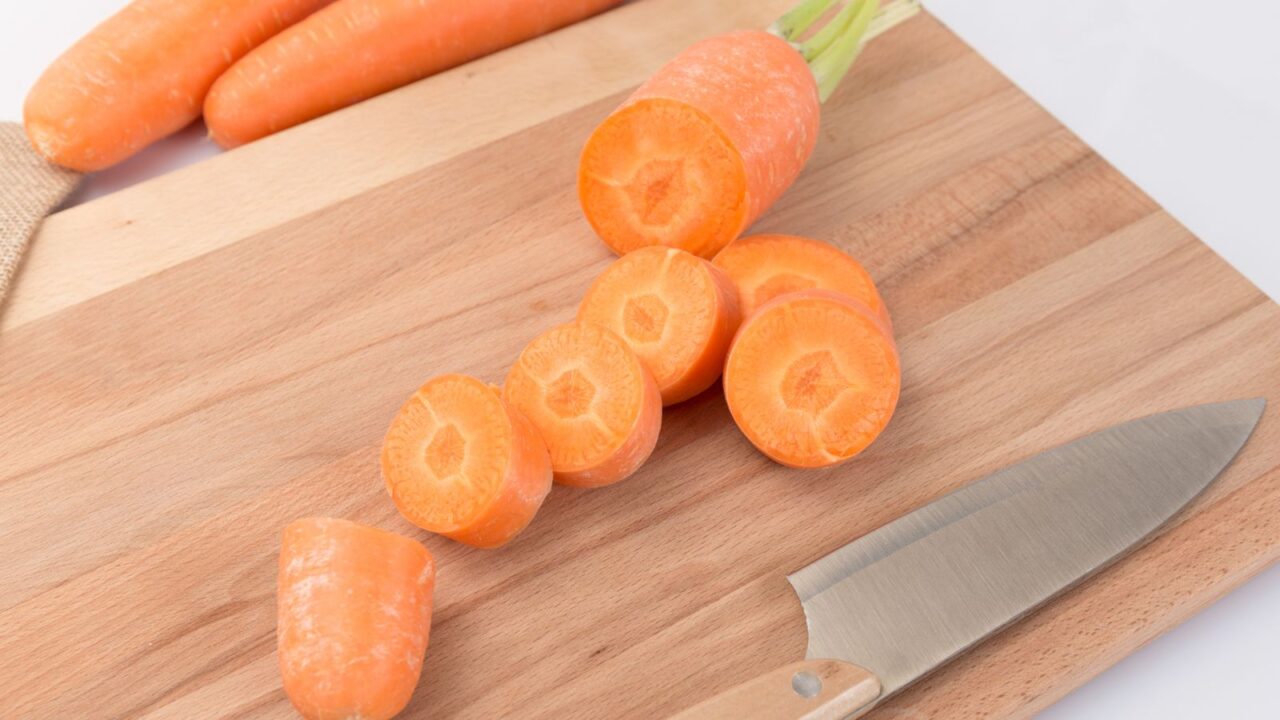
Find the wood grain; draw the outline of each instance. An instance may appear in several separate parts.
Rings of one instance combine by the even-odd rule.
[[[279,529],[304,514],[337,515],[422,537],[439,560],[435,623],[422,684],[405,717],[647,718],[667,714],[804,655],[804,618],[783,576],[873,528],[1000,466],[1120,420],[1199,402],[1263,395],[1273,400],[1251,443],[1215,485],[1151,544],[871,712],[870,718],[1027,717],[1280,557],[1280,309],[931,18],[921,17],[876,40],[824,112],[823,135],[809,169],[758,228],[830,238],[861,258],[881,284],[895,320],[905,373],[901,407],[886,435],[863,456],[836,472],[785,470],[766,461],[736,431],[716,389],[669,411],[654,459],[634,478],[603,491],[555,490],[529,530],[503,551],[479,551],[422,534],[400,519],[383,491],[375,460],[381,435],[400,401],[429,374],[463,370],[497,382],[522,345],[541,328],[566,318],[610,256],[582,221],[572,189],[577,153],[589,129],[621,98],[622,85],[547,111],[528,106],[530,123],[402,165],[394,98],[261,142],[251,155],[266,166],[273,147],[293,173],[240,173],[236,153],[81,209],[78,241],[49,242],[11,311],[21,317],[0,335],[0,572],[0,690],[11,717],[289,717],[275,668],[273,586]],[[338,137],[368,124],[396,140],[360,146],[393,169],[373,174],[310,203],[299,188],[341,167]],[[667,32],[678,3],[647,0],[593,22],[607,36]],[[34,299],[63,256],[109,257],[106,281]],[[201,209],[203,182],[247,197],[280,195],[289,211]],[[561,63],[554,36],[537,52],[517,54],[523,78]],[[627,48],[637,68],[654,65],[668,49]],[[112,229],[91,219],[126,218],[145,203],[147,221]],[[193,248],[147,247],[167,227]],[[92,227],[111,234],[105,245],[84,240]]]

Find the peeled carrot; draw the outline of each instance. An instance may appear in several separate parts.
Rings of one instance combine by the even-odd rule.
[[[36,151],[55,164],[83,172],[99,170],[123,160],[149,144],[188,125],[199,116],[206,93],[217,77],[240,57],[283,28],[303,18],[332,0],[136,0],[95,28],[54,61],[29,92],[24,107],[25,128]]]
[[[764,305],[744,321],[730,349],[724,373],[725,396],[733,418],[750,442],[771,459],[792,467],[814,468],[838,464],[858,454],[876,439],[889,422],[899,397],[900,369],[896,346],[874,314],[859,301],[826,290],[810,290],[784,295]]]
[[[889,315],[869,273],[854,259],[834,246],[818,240],[788,235],[769,234],[738,238],[717,254],[713,261],[716,266],[725,272],[737,288],[743,315],[749,315],[765,303],[783,294],[809,289],[825,289],[849,296],[865,304],[889,326]]]
[[[269,41],[237,63],[216,82],[205,103],[204,115],[212,137],[225,148],[240,145],[583,19],[619,4],[622,0],[342,0]]]
[[[279,663],[285,692],[299,713],[310,720],[342,718],[385,720],[399,713],[408,702],[418,682],[429,637],[435,570],[433,558],[419,542],[396,534],[339,519],[307,517],[285,527],[279,561],[277,642]]]
[[[853,0],[809,40],[797,41],[837,0],[806,0],[772,26],[771,31],[738,31],[702,40],[682,52],[655,73],[593,131],[583,151],[578,172],[578,193],[585,215],[597,234],[619,255],[647,245],[665,245],[710,258],[749,226],[793,183],[813,151],[818,133],[820,105],[845,73],[865,41],[914,12],[917,2],[899,2],[877,17],[878,0]]]
[[[430,379],[407,400],[392,422],[382,446],[381,465],[387,489],[401,514],[420,527],[470,545],[489,548],[507,543],[532,520],[552,486],[551,462],[546,447],[531,422],[502,398],[498,389],[466,375],[449,374]]]
[[[535,338],[523,350],[507,376],[503,390],[504,398],[531,420],[548,447],[556,483],[580,487],[598,487],[615,483],[635,473],[652,452],[660,429],[662,409],[661,398],[656,382],[627,344],[613,332],[592,323],[574,322],[554,327]]]
[[[606,327],[620,337],[634,350],[657,383],[664,405],[679,403],[707,389],[719,377],[729,345],[740,321],[736,291],[728,277],[707,261],[675,248],[647,247],[620,257],[595,280],[580,305],[577,319]]]

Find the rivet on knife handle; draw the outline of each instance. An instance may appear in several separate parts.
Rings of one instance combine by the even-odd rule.
[[[736,686],[674,716],[671,720],[839,720],[858,717],[870,709],[881,693],[881,683],[873,673],[859,666],[837,660],[819,659],[792,663]]]

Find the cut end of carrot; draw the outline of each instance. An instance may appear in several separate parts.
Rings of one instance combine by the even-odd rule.
[[[603,326],[622,338],[636,353],[657,384],[665,406],[691,398],[711,386],[720,375],[725,354],[740,321],[736,292],[727,276],[705,260],[679,249],[652,246],[634,251],[616,260],[592,285],[579,308],[578,319]]]
[[[731,243],[714,258],[714,264],[725,272],[737,288],[743,315],[748,316],[764,304],[785,294],[812,289],[830,290],[853,298],[867,305],[884,323],[887,329],[891,327],[888,311],[870,275],[858,262],[835,246],[815,239],[779,234],[766,234],[740,238]]]
[[[877,438],[892,417],[900,391],[900,370],[896,347],[878,319],[860,302],[823,289],[787,294],[766,304],[744,322],[730,350],[725,369],[724,388],[731,414],[747,438],[768,457],[788,466],[810,468],[834,465],[857,455]]]
[[[382,469],[388,491],[401,513],[419,527],[477,547],[495,547],[510,540],[531,521],[551,487],[550,459],[540,437],[526,418],[505,402],[491,386],[465,375],[449,374],[430,379],[402,407],[389,428],[381,453]]]
[[[278,657],[285,692],[302,717],[313,719],[358,717],[373,720],[387,720],[405,708],[418,682],[429,637],[435,570],[434,560],[422,544],[397,534],[335,518],[307,518],[293,522],[284,530],[279,563],[277,606]]]
[[[593,323],[575,322],[557,326],[534,339],[522,352],[506,378],[503,398],[527,417],[547,445],[556,482],[578,487],[597,487],[620,481],[635,472],[654,449],[661,421],[661,398],[656,383],[636,355],[618,335]]]
[[[587,219],[605,243],[619,255],[653,244],[674,247],[708,258],[740,233],[747,214],[745,169],[739,153],[709,117],[688,104],[669,99],[649,98],[629,103],[608,117],[591,135],[582,154],[578,179],[579,197]]]

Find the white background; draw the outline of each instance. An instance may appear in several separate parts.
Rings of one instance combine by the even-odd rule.
[[[1280,3],[1268,0],[1209,3],[1187,0],[926,0],[927,7],[1273,298],[1280,297],[1280,155]],[[1041,720],[1225,718],[1280,719],[1280,569],[1278,565],[1042,713]],[[120,6],[122,0],[49,0],[0,4],[0,119],[19,120],[23,95],[44,66],[88,28]],[[82,201],[217,152],[198,126],[122,165],[93,178],[75,199]]]

